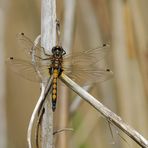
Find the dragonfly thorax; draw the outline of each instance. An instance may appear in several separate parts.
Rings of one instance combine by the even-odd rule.
[[[53,57],[57,58],[61,58],[65,53],[66,55],[66,53],[62,47],[60,46],[56,46],[52,48]]]

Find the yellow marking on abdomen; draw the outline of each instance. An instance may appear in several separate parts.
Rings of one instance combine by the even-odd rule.
[[[53,83],[53,88],[56,89],[57,88],[57,84],[55,83]]]
[[[56,69],[54,69],[53,74],[53,83],[52,96],[52,105],[55,110],[56,107],[57,93],[57,82],[58,74],[58,70]]]
[[[56,68],[53,73],[53,77],[56,78],[58,77],[58,70]]]
[[[54,94],[52,96],[53,101],[54,100],[58,97]]]
[[[58,81],[55,79],[53,79],[53,83],[56,83]]]
[[[56,89],[53,89],[52,93],[55,94],[57,93]]]

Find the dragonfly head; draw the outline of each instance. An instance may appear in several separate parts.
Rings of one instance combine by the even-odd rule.
[[[56,46],[52,48],[52,52],[55,57],[61,57],[65,54],[66,54],[65,50],[60,46]]]

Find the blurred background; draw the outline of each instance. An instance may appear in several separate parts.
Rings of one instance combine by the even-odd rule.
[[[147,0],[83,0],[79,1],[73,0],[61,0],[57,2],[57,14],[62,26],[62,34],[63,46],[67,52],[79,51],[94,48],[105,43],[110,43],[110,50],[104,61],[101,61],[106,68],[110,67],[114,73],[113,77],[101,83],[89,86],[88,91],[111,110],[121,117],[124,121],[130,125],[140,133],[147,139],[148,135],[148,54],[147,43],[148,25]],[[16,38],[16,34],[23,31],[33,41],[40,33],[40,27],[41,5],[39,0],[27,0],[23,1],[17,0],[1,0],[0,3],[0,148],[27,148],[26,136],[29,120],[40,93],[40,88],[38,83],[33,83],[20,77],[20,76],[12,72],[7,66],[4,60],[12,56],[18,57],[23,59],[24,54],[18,45]],[[132,140],[117,128],[113,125],[108,123],[101,115],[86,102],[80,98],[68,88],[62,84],[59,88],[59,98],[56,113],[54,113],[54,130],[67,127],[73,128],[74,131],[63,132],[54,136],[55,138],[56,147],[61,148],[136,148],[140,147]]]

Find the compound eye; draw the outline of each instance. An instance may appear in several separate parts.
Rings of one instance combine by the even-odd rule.
[[[55,47],[52,48],[52,53],[56,52],[55,51]]]

